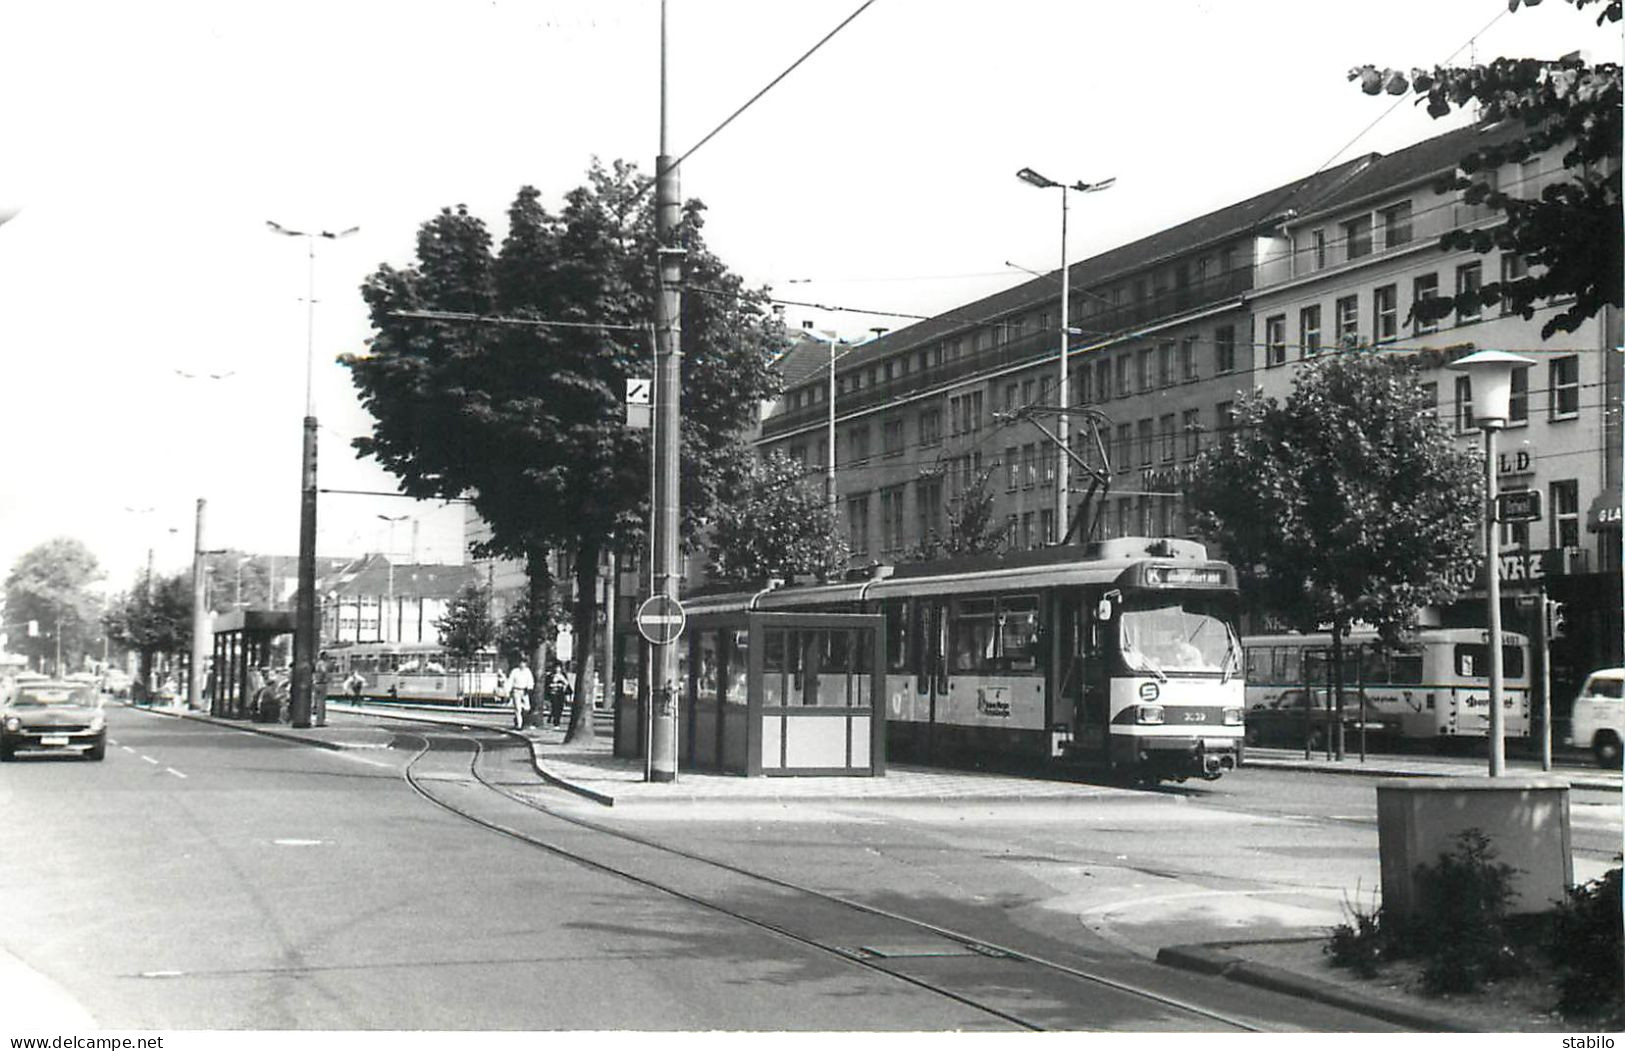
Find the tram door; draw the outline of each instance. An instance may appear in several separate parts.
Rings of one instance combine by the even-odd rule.
[[[1052,598],[1054,604],[1050,622],[1053,626],[1050,636],[1053,642],[1050,658],[1049,681],[1055,685],[1048,695],[1052,698],[1048,716],[1050,724],[1068,727],[1073,735],[1073,751],[1088,746],[1083,741],[1084,690],[1085,672],[1084,647],[1087,624],[1081,604],[1081,593],[1075,589],[1054,591]]]
[[[916,689],[919,696],[915,715],[924,722],[923,733],[924,762],[931,763],[937,759],[937,726],[939,717],[948,711],[948,604],[946,600],[926,598],[918,601],[921,632],[920,659]]]
[[[1073,621],[1070,632],[1062,637],[1073,654],[1075,673],[1070,673],[1064,688],[1075,700],[1074,751],[1090,761],[1109,762],[1110,687],[1110,639],[1115,626],[1110,617],[1101,618],[1099,613],[1112,609],[1111,604],[1100,601],[1098,592],[1093,594],[1080,589],[1068,593],[1061,604]]]

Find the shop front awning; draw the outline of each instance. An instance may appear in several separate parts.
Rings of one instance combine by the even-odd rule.
[[[1587,530],[1591,532],[1608,531],[1619,531],[1621,527],[1621,486],[1616,483],[1597,495],[1592,502],[1587,515]]]

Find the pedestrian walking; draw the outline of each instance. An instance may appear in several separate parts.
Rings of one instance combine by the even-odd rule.
[[[550,726],[560,726],[561,716],[570,694],[570,684],[562,668],[556,665],[547,683],[548,721]]]
[[[513,668],[507,680],[510,698],[514,708],[515,728],[522,728],[526,725],[527,717],[531,707],[531,694],[535,687],[535,679],[525,660],[521,658],[517,665]]]

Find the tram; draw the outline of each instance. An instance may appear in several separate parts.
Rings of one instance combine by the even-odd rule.
[[[333,697],[355,696],[347,684],[358,674],[362,700],[473,706],[497,702],[499,679],[494,651],[481,652],[470,662],[458,662],[436,643],[365,642],[331,647],[327,651],[329,662],[328,694]]]
[[[1202,544],[1174,538],[1122,537],[1086,546],[885,567],[866,580],[685,597],[690,615],[746,610],[881,613],[885,616],[887,748],[889,757],[935,765],[1040,769],[1079,763],[1144,780],[1216,778],[1242,762],[1244,688],[1242,650],[1236,627],[1236,580],[1233,566],[1209,558]]]
[[[1343,641],[1342,680],[1346,710],[1354,710],[1363,691],[1367,721],[1400,739],[1441,741],[1456,738],[1485,738],[1489,730],[1489,634],[1482,628],[1418,628],[1393,650],[1382,649],[1374,629],[1355,629]],[[1319,707],[1326,707],[1332,680],[1331,635],[1323,633],[1257,635],[1244,638],[1248,710],[1274,708],[1290,691],[1312,689]],[[1531,731],[1529,638],[1516,632],[1503,632],[1501,641],[1503,670],[1503,733],[1510,738],[1527,737]]]

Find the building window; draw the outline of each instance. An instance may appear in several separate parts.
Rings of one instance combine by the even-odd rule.
[[[857,464],[866,462],[870,456],[869,441],[869,429],[868,424],[855,426],[848,431],[848,454],[845,458],[846,463]]]
[[[1019,407],[1018,402],[1018,395],[1019,385],[1013,381],[1005,385],[1004,390],[1004,410],[1007,412],[1013,412]]]
[[[1044,508],[1039,511],[1039,520],[1040,540],[1042,545],[1049,546],[1056,543],[1056,517],[1054,509]]]
[[[1343,223],[1342,227],[1346,248],[1346,259],[1352,260],[1369,255],[1372,250],[1372,225],[1371,216],[1367,214]]]
[[[1028,406],[1036,404],[1034,400],[1034,380],[1029,378],[1022,381],[1021,386],[1021,405]]]
[[[1391,249],[1409,243],[1412,239],[1411,219],[1412,215],[1412,206],[1410,201],[1404,201],[1380,211],[1384,234],[1384,248]]]
[[[1412,316],[1413,332],[1418,335],[1436,332],[1438,328],[1437,318],[1425,319],[1421,316],[1419,308],[1421,304],[1438,297],[1438,276],[1435,272],[1416,277],[1413,282],[1413,301]]]
[[[1095,364],[1095,381],[1094,386],[1096,398],[1103,402],[1109,400],[1112,395],[1110,381],[1110,361],[1102,359]]]
[[[1311,249],[1314,269],[1318,270],[1326,268],[1327,263],[1327,246],[1325,230],[1314,230],[1311,235]]]
[[[1425,414],[1437,418],[1438,392],[1437,382],[1425,382],[1420,385],[1421,395],[1421,403]]]
[[[1397,285],[1390,284],[1378,287],[1373,291],[1373,337],[1376,342],[1393,341],[1398,335],[1397,296]]]
[[[983,394],[979,390],[950,398],[950,415],[953,435],[973,433],[980,431],[983,402]]]
[[[1550,418],[1555,420],[1578,417],[1579,408],[1579,355],[1569,355],[1552,360],[1549,365]]]
[[[1036,460],[1037,450],[1035,444],[1028,444],[1022,447],[1021,455],[1022,459],[1022,488],[1030,488],[1037,483],[1037,464]]]
[[[847,500],[847,512],[849,532],[849,548],[852,556],[866,556],[868,552],[869,510],[869,493],[852,495]]]
[[[1115,388],[1117,396],[1122,397],[1129,395],[1129,374],[1130,354],[1119,355],[1115,362]]]
[[[943,482],[941,476],[932,478],[922,478],[916,482],[916,505],[919,539],[923,542],[934,535],[940,537],[942,532]]]
[[[1300,356],[1304,358],[1312,357],[1322,349],[1321,334],[1321,308],[1318,304],[1300,309]]]
[[[1015,491],[1019,485],[1020,474],[1019,463],[1019,455],[1016,447],[1006,447],[1004,458],[1006,473],[1006,483],[1007,491]]]
[[[1120,473],[1129,471],[1132,467],[1134,462],[1134,444],[1132,423],[1122,423],[1117,426],[1116,446],[1118,461],[1118,469]]]
[[[1471,380],[1469,376],[1457,376],[1455,380],[1455,408],[1454,419],[1456,433],[1462,433],[1475,430],[1476,426],[1472,413]]]
[[[1124,537],[1133,535],[1133,507],[1131,499],[1126,498],[1118,502],[1118,535]]]
[[[882,490],[880,495],[882,518],[882,553],[889,556],[900,553],[904,545],[904,487],[898,486]]]
[[[1276,367],[1284,364],[1286,359],[1285,315],[1276,315],[1265,320],[1265,367]]]
[[[1149,467],[1152,463],[1154,455],[1153,419],[1145,418],[1137,422],[1137,439],[1139,455],[1139,465],[1143,467]]]
[[[1508,426],[1522,426],[1528,423],[1528,401],[1529,367],[1514,368],[1511,379]]]
[[[1052,446],[1045,446],[1039,453],[1041,482],[1047,486],[1053,486],[1056,482],[1056,476],[1058,464],[1058,450]]]
[[[1527,263],[1521,255],[1509,252],[1502,255],[1500,259],[1500,277],[1503,285],[1518,281],[1528,276]],[[1500,303],[1500,312],[1503,317],[1515,313],[1510,298],[1503,287]]]
[[[1157,377],[1159,387],[1165,387],[1170,386],[1173,380],[1174,346],[1173,342],[1162,342],[1157,349]]]
[[[934,446],[941,443],[941,408],[931,408],[921,412],[919,419],[919,429],[920,445],[925,446]]]
[[[1137,352],[1135,359],[1135,370],[1136,390],[1141,391],[1151,390],[1151,382],[1153,349],[1145,348]]]
[[[1194,459],[1200,452],[1201,440],[1200,409],[1190,409],[1184,411],[1181,418],[1181,429],[1184,436],[1184,457],[1188,460]]]
[[[1220,374],[1233,372],[1236,367],[1236,348],[1235,329],[1233,325],[1224,325],[1215,329],[1215,371]]]
[[[1081,365],[1072,373],[1072,397],[1075,405],[1087,405],[1092,401],[1091,380],[1091,369],[1086,365]]]
[[[1578,547],[1580,542],[1578,481],[1574,480],[1553,481],[1549,486],[1551,523],[1550,546],[1555,548]]]
[[[1358,295],[1351,295],[1335,300],[1335,334],[1338,347],[1346,349],[1359,344],[1358,320]]]
[[[903,453],[905,445],[905,428],[904,421],[900,416],[884,421],[882,425],[883,451],[885,456],[898,456]]]
[[[1175,422],[1176,418],[1173,413],[1160,415],[1158,423],[1161,448],[1161,461],[1169,464],[1175,460],[1176,452]]]
[[[1196,350],[1198,340],[1197,336],[1187,336],[1182,341],[1180,347],[1180,371],[1182,379],[1188,381],[1197,379]]]
[[[1031,549],[1034,545],[1034,534],[1033,530],[1035,514],[1031,510],[1021,514],[1020,523],[1020,533],[1019,546],[1023,549]]]
[[[1456,272],[1456,320],[1459,325],[1479,320],[1482,315],[1481,306],[1476,302],[1476,298],[1471,302],[1462,302],[1462,296],[1476,296],[1482,282],[1482,267],[1479,261],[1458,266]]]

